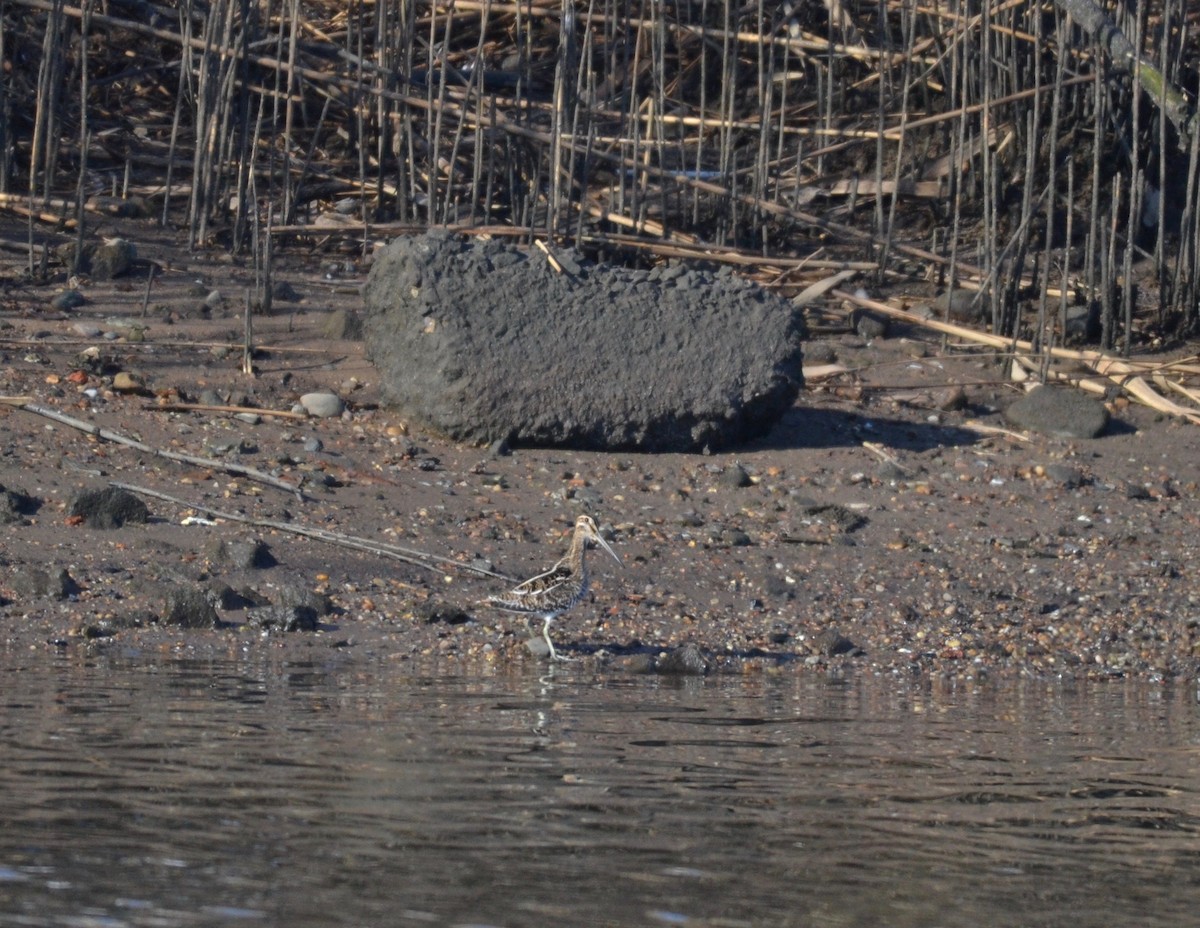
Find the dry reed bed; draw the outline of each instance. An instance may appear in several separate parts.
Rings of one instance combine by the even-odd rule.
[[[814,308],[873,302],[837,288],[853,273],[878,291],[977,288],[989,328],[939,323],[949,335],[1010,350],[1014,369],[1041,379],[1067,376],[1055,359],[1089,365],[1083,386],[1126,389],[1139,400],[1198,422],[1196,364],[1120,361],[1112,357],[1191,334],[1200,326],[1200,161],[1189,101],[1196,91],[1199,17],[1184,0],[1157,0],[1116,21],[1085,0],[928,5],[900,2],[749,3],[486,2],[357,4],[276,0],[164,6],[137,0],[75,6],[49,0],[9,0],[0,11],[1,206],[29,217],[30,272],[51,225],[82,238],[96,194],[141,198],[163,222],[185,229],[190,248],[216,244],[252,254],[266,280],[272,243],[369,248],[382,235],[434,224],[563,244],[626,260],[698,259],[727,263],[790,296],[803,291]],[[1063,348],[1067,310],[1080,302],[1099,306],[1103,353]],[[904,300],[891,300],[886,311],[903,314]]]

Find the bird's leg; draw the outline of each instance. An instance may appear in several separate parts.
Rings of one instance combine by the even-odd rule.
[[[550,659],[559,661],[568,662],[573,660],[573,658],[558,654],[553,644],[549,634],[550,626],[553,620],[553,616],[547,616],[544,621],[543,636],[548,646]]]

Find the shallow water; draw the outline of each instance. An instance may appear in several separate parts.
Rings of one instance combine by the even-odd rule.
[[[1043,683],[946,688],[882,679],[838,680],[817,676],[687,679],[596,675],[582,667],[519,666],[478,676],[423,676],[398,663],[345,657],[319,667],[263,656],[192,662],[129,654],[4,659],[0,740],[0,926],[764,925],[1187,925],[1200,907],[1200,807],[1195,770],[1200,734],[1194,692],[1115,684],[1083,689]]]

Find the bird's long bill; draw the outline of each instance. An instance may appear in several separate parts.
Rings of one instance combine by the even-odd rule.
[[[619,557],[600,534],[597,532],[594,536],[595,541],[608,553],[609,553],[618,564],[623,567],[623,563]]]

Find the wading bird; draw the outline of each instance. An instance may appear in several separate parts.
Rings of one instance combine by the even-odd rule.
[[[570,547],[566,555],[548,570],[525,581],[508,592],[489,597],[487,602],[503,610],[528,616],[535,615],[543,618],[543,636],[548,646],[550,659],[571,660],[557,654],[549,634],[550,625],[556,618],[570,609],[587,594],[590,585],[584,556],[590,544],[596,543],[621,564],[621,560],[601,536],[593,519],[582,514],[576,521]]]

